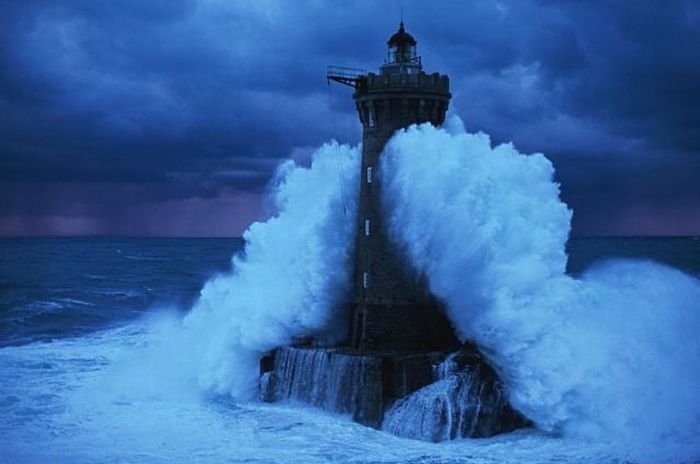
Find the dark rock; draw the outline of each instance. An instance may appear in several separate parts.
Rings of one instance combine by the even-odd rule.
[[[382,429],[398,436],[436,442],[465,437],[486,437],[510,431],[528,424],[527,420],[509,405],[503,386],[493,369],[473,350],[467,349],[451,354],[435,371],[435,382],[395,402],[385,415]]]
[[[262,402],[274,402],[280,400],[278,386],[279,380],[275,372],[265,372],[260,376],[259,387],[259,397]]]
[[[375,428],[380,425],[383,413],[381,362],[380,357],[346,354],[336,349],[320,349],[285,347],[274,350],[274,366],[272,372],[263,375],[265,381],[261,380],[261,398],[274,398],[269,401],[289,399],[300,401],[334,412],[351,415],[355,421]]]

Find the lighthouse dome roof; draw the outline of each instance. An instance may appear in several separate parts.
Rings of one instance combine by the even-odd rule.
[[[400,24],[399,30],[391,36],[387,43],[390,46],[401,46],[410,45],[415,46],[417,43],[413,36],[405,31],[403,21]]]

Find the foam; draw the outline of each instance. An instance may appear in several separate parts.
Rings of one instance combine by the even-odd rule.
[[[493,147],[487,134],[468,134],[454,118],[444,130],[427,125],[413,126],[396,134],[388,145],[382,159],[381,172],[391,233],[418,271],[426,275],[432,292],[447,303],[449,316],[461,338],[476,342],[505,379],[512,404],[544,430],[580,438],[653,446],[663,440],[696,440],[700,433],[700,403],[695,398],[700,389],[700,281],[665,265],[642,261],[611,261],[592,268],[578,280],[565,274],[566,260],[565,246],[570,230],[571,210],[560,200],[552,163],[540,154],[522,155],[510,143]]]
[[[252,398],[257,388],[258,362],[263,353],[276,347],[289,344],[295,336],[320,335],[331,338],[343,335],[342,325],[344,315],[341,304],[349,291],[352,249],[359,170],[357,149],[334,142],[323,146],[313,154],[311,166],[307,168],[290,161],[283,163],[278,170],[271,189],[271,199],[277,212],[266,221],[252,224],[244,234],[245,246],[243,253],[234,257],[232,273],[212,278],[202,290],[200,298],[184,321],[185,334],[199,359],[198,378],[203,388],[219,392],[226,392],[239,399]]]

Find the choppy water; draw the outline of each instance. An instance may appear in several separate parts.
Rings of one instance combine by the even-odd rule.
[[[84,334],[132,320],[157,307],[189,308],[206,280],[214,274],[229,269],[231,255],[243,246],[242,239],[69,239],[47,238],[43,239],[0,239],[0,345],[17,344]]]
[[[412,462],[416,463],[561,462],[700,462],[700,450],[692,449],[693,444],[673,444],[673,450],[658,448],[643,456],[632,455],[614,443],[592,443],[570,440],[528,430],[493,438],[434,444],[403,439],[355,424],[346,417],[334,416],[300,405],[235,404],[223,397],[204,396],[197,390],[177,383],[177,370],[164,373],[147,353],[154,338],[154,328],[188,309],[206,279],[214,273],[228,270],[230,255],[241,247],[240,240],[78,239],[0,240],[0,455],[0,463],[317,462]],[[581,239],[570,242],[570,272],[578,273],[594,260],[612,256],[653,258],[700,275],[700,240],[688,238],[625,239]]]

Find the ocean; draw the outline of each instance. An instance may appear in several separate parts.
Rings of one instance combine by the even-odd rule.
[[[532,429],[486,439],[464,439],[438,444],[403,439],[353,423],[348,417],[332,415],[300,404],[263,404],[253,401],[236,403],[227,394],[215,394],[181,385],[176,350],[153,354],[150,346],[160,337],[171,337],[173,332],[163,329],[183,317],[191,309],[207,279],[231,269],[231,257],[243,249],[242,239],[48,238],[44,239],[0,239],[0,463],[240,463],[287,462],[310,463],[333,462],[366,463],[503,463],[540,462],[545,463],[700,462],[700,452],[692,441],[659,446],[643,457],[629,454],[620,443],[566,438]],[[696,237],[658,238],[625,238],[581,238],[568,241],[569,273],[578,276],[594,263],[614,258],[657,261],[700,277],[700,240]]]

